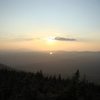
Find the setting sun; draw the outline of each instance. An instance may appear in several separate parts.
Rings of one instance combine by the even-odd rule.
[[[49,44],[53,44],[55,41],[54,37],[49,37],[48,36],[47,41]]]

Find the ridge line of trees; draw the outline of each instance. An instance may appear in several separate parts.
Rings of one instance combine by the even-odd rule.
[[[100,100],[100,86],[93,83],[90,83],[88,80],[87,81],[85,76],[83,79],[80,79],[80,71],[78,70],[69,78],[63,79],[60,74],[57,76],[44,76],[43,72],[41,70],[35,73],[26,72],[20,71],[11,70],[7,69],[0,69],[0,100],[90,100]]]

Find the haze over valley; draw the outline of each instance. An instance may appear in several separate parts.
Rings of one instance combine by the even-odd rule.
[[[48,51],[44,52],[12,52],[4,52],[0,53],[0,63],[5,64],[12,67],[13,68],[19,70],[27,71],[31,72],[35,72],[41,70],[47,75],[56,75],[60,74],[65,78],[71,75],[75,72],[75,70],[79,69],[81,73],[84,77],[85,74],[87,78],[91,81],[97,82],[100,83],[100,52],[72,52],[56,51],[52,51],[53,54],[51,56]]]

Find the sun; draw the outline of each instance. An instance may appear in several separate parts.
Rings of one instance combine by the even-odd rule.
[[[48,36],[47,41],[49,44],[53,44],[55,41],[54,37],[49,37]]]

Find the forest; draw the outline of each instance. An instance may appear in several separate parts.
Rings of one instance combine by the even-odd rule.
[[[0,100],[100,100],[100,85],[95,84],[86,79],[86,77],[80,78],[80,71],[78,70],[76,70],[74,74],[70,77],[65,78],[67,79],[62,78],[60,74],[56,76],[57,75],[44,75],[44,74],[41,70],[37,72],[31,73],[32,72],[17,71],[19,70],[10,69],[9,67],[2,64],[0,64]]]

